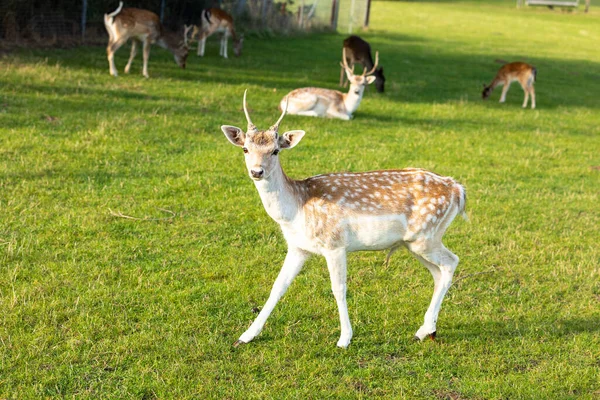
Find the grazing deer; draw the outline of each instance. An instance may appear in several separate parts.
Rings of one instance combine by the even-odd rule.
[[[346,300],[347,252],[389,249],[393,251],[404,245],[430,271],[434,280],[434,291],[431,303],[425,315],[423,324],[416,333],[417,340],[435,336],[437,319],[442,301],[449,287],[459,259],[442,244],[442,236],[457,214],[465,216],[466,193],[464,187],[450,177],[443,177],[422,169],[385,170],[359,173],[338,173],[319,175],[300,180],[290,179],[282,169],[278,155],[280,150],[294,148],[305,134],[301,129],[278,134],[279,125],[286,113],[285,104],[279,120],[267,130],[260,130],[251,122],[244,93],[243,107],[248,124],[246,132],[237,127],[226,125],[220,127],[231,143],[243,149],[249,175],[253,180],[267,213],[280,225],[288,247],[286,258],[265,305],[255,320],[234,345],[250,342],[260,333],[268,317],[310,255],[315,254],[325,256],[330,276],[332,290],[337,303],[341,325],[341,334],[337,346],[345,348],[349,345],[352,335]]]
[[[355,62],[361,64],[364,68],[369,70],[373,69],[374,63],[371,54],[370,44],[358,36],[352,35],[344,40],[343,47],[346,51],[346,62],[353,70]],[[376,78],[375,85],[378,92],[383,93],[384,91],[385,78],[383,74],[383,66],[374,70],[373,74]],[[344,86],[345,69],[343,66],[340,75],[340,86]]]
[[[319,117],[329,117],[350,120],[358,107],[362,99],[366,85],[370,84],[375,80],[375,76],[370,76],[376,69],[378,62],[378,53],[376,53],[376,62],[370,71],[364,70],[362,75],[354,75],[353,70],[347,65],[344,47],[343,52],[343,63],[339,63],[344,69],[351,86],[347,94],[334,90],[312,87],[296,89],[291,92],[282,99],[279,106],[280,110],[283,110],[283,104],[287,105],[289,114]]]
[[[132,46],[129,60],[124,70],[125,73],[129,73],[132,62],[137,52],[137,41],[143,42],[143,75],[148,79],[148,62],[151,44],[155,43],[171,52],[174,56],[176,62],[181,68],[185,68],[188,49],[183,40],[175,33],[166,31],[161,24],[158,16],[151,11],[134,8],[123,8],[123,2],[119,2],[119,6],[114,12],[104,15],[104,23],[109,36],[109,42],[107,48],[108,61],[111,75],[118,76],[114,61],[114,54],[127,40],[132,39]]]
[[[190,26],[193,28],[190,40],[196,39],[199,41],[197,56],[204,56],[206,39],[214,33],[217,32],[223,33],[220,44],[220,55],[227,59],[227,47],[228,37],[232,35],[233,45],[233,50],[236,57],[240,57],[243,44],[243,35],[237,36],[234,27],[233,17],[223,10],[216,8],[202,10],[201,19],[201,26],[194,25]],[[186,26],[186,34],[190,27]]]
[[[484,89],[482,93],[482,97],[485,101],[490,95],[496,86],[503,85],[503,88],[499,103],[504,103],[511,83],[515,81],[518,81],[525,93],[522,107],[526,109],[530,93],[531,95],[531,108],[535,109],[536,105],[535,96],[535,92],[533,84],[536,80],[537,70],[534,66],[523,62],[515,62],[506,64],[500,68],[496,76],[489,86],[483,83]]]

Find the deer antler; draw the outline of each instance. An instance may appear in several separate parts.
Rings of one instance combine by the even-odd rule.
[[[246,99],[247,93],[247,88],[244,93],[243,100],[243,107],[246,118],[248,123],[247,127],[247,131],[257,131],[256,127],[252,122],[250,118],[249,113],[247,109],[247,103]]]
[[[347,63],[346,55],[346,51],[344,46],[343,50],[343,54],[342,61],[344,62],[339,64],[346,70],[352,73],[353,75],[353,69],[350,69],[350,68]]]
[[[288,106],[288,98],[286,95],[285,100],[285,105],[283,108],[282,114],[281,115],[277,122],[269,129],[272,131],[277,132],[280,124],[286,114]]]
[[[375,63],[371,70],[367,72],[365,67],[362,76],[370,75],[375,72],[376,69],[378,65],[378,50],[376,53],[376,58]]]

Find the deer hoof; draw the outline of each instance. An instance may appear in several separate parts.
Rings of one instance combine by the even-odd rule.
[[[436,331],[432,332],[432,333],[425,335],[422,339],[418,337],[420,336],[415,335],[413,338],[414,341],[422,341],[426,339],[426,338],[430,338],[432,341],[435,340],[436,335]]]

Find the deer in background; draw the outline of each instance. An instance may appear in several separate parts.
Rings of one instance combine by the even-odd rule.
[[[376,61],[370,71],[364,70],[361,75],[354,75],[353,71],[348,65],[346,61],[346,50],[344,47],[343,52],[343,62],[340,64],[345,71],[347,78],[351,85],[347,94],[334,90],[312,87],[296,89],[291,92],[282,99],[279,106],[280,110],[283,110],[283,105],[286,105],[289,114],[320,117],[329,117],[347,120],[351,119],[353,114],[357,109],[362,99],[366,85],[371,84],[376,78],[370,75],[376,70],[378,62],[378,53],[376,53]]]
[[[529,95],[531,95],[531,108],[535,109],[536,105],[534,83],[536,81],[537,69],[532,65],[522,62],[514,62],[506,64],[500,68],[495,78],[489,85],[483,84],[484,88],[482,93],[482,97],[485,101],[490,95],[496,86],[503,85],[502,93],[499,102],[503,103],[505,102],[507,93],[512,82],[518,81],[525,93],[522,107],[526,108],[528,103]]]
[[[346,302],[347,252],[388,249],[392,252],[403,245],[432,273],[434,283],[433,297],[424,318],[424,322],[415,335],[418,340],[436,336],[436,324],[442,301],[450,285],[460,259],[442,244],[442,237],[457,214],[465,216],[466,194],[464,187],[453,179],[420,169],[383,170],[359,173],[338,173],[319,175],[300,180],[291,179],[284,172],[279,161],[279,151],[295,147],[306,133],[300,129],[279,134],[279,126],[286,113],[286,104],[276,123],[267,130],[260,130],[251,122],[244,92],[243,107],[247,122],[247,131],[226,124],[220,127],[229,141],[243,150],[248,174],[253,181],[268,215],[280,225],[288,248],[286,258],[265,305],[255,320],[234,345],[248,343],[258,335],[276,305],[311,254],[325,256],[330,276],[332,290],[338,306],[341,330],[338,346],[346,349],[352,339],[352,330]]]
[[[227,47],[228,37],[231,36],[233,41],[233,50],[236,57],[240,57],[244,39],[242,35],[238,36],[234,28],[233,17],[223,10],[216,8],[202,10],[200,27],[195,25],[185,27],[187,33],[191,27],[192,31],[189,41],[196,39],[199,41],[197,56],[204,56],[206,39],[214,33],[218,32],[223,33],[220,44],[220,51],[219,55],[228,58],[227,51]],[[186,44],[188,39],[186,33]]]
[[[383,74],[383,67],[375,69],[371,53],[370,44],[358,36],[352,35],[344,40],[343,47],[345,49],[346,59],[346,64],[350,66],[353,70],[355,63],[361,64],[365,69],[372,70],[375,77],[375,85],[378,92],[383,93],[384,91],[385,78]],[[340,75],[340,86],[344,85],[345,68],[342,67]]]
[[[104,15],[104,23],[109,36],[109,42],[107,48],[108,61],[111,75],[118,76],[114,61],[114,55],[117,50],[130,39],[132,39],[132,46],[129,60],[124,70],[125,73],[129,73],[132,62],[137,52],[137,42],[143,42],[143,75],[148,79],[148,62],[151,44],[155,43],[168,50],[174,55],[175,61],[181,68],[185,68],[188,49],[183,39],[175,33],[166,31],[160,22],[159,17],[151,11],[134,8],[123,8],[123,2],[120,2],[118,7],[114,12]]]

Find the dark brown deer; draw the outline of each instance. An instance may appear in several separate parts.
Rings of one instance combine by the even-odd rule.
[[[343,47],[345,50],[346,58],[346,62],[350,67],[352,69],[355,63],[361,64],[367,70],[372,70],[375,64],[371,55],[371,48],[368,42],[364,41],[360,36],[352,35],[345,39]],[[375,84],[377,91],[381,93],[384,91],[385,78],[383,74],[383,66],[374,70],[373,75],[376,77]],[[343,66],[342,68],[340,78],[340,86],[344,86],[344,80],[345,72]]]

